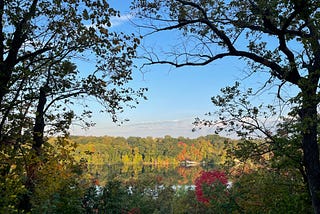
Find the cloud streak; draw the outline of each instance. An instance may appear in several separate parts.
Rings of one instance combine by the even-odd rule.
[[[191,119],[172,120],[156,121],[150,121],[128,124],[120,126],[109,126],[99,125],[96,127],[91,128],[87,131],[74,129],[70,132],[74,135],[100,136],[106,135],[113,136],[129,137],[130,136],[145,137],[149,136],[154,137],[163,137],[167,135],[174,137],[178,137],[182,136],[185,137],[194,138],[211,134],[215,134],[212,128],[205,128],[198,130],[194,132],[192,131],[193,125],[192,126],[193,118]]]
[[[129,13],[127,14],[119,16],[121,17],[114,16],[110,18],[111,23],[111,27],[116,27],[122,25],[127,22],[134,18],[134,15],[133,15]]]
[[[121,17],[115,16],[110,17],[111,27],[110,27],[105,24],[101,25],[93,24],[84,25],[88,28],[93,27],[95,29],[99,28],[97,27],[110,28],[117,27],[122,25],[128,22],[135,17],[133,16],[135,15],[133,15],[129,13],[127,14],[119,16]]]

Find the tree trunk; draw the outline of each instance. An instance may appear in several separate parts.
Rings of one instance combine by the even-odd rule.
[[[31,197],[34,192],[35,188],[35,183],[34,183],[36,179],[39,161],[39,157],[41,154],[41,148],[44,142],[44,130],[45,126],[44,117],[45,112],[44,111],[47,100],[46,97],[49,89],[47,85],[40,88],[39,97],[36,114],[35,122],[33,130],[33,141],[32,150],[33,148],[32,154],[31,161],[28,166],[26,166],[27,179],[25,183],[25,186],[28,191],[25,195],[23,195],[21,202],[20,200],[19,208],[27,212],[31,210],[32,206],[31,201]]]
[[[315,213],[320,214],[320,171],[319,150],[317,138],[317,125],[318,121],[317,108],[317,84],[313,84],[315,87],[308,85],[302,89],[302,105],[299,113],[302,123],[302,145],[304,157],[303,159],[306,172],[310,195],[311,196],[313,208]]]
[[[3,103],[4,98],[8,93],[8,84],[10,80],[11,76],[11,71],[9,67],[2,62],[1,64],[0,62],[0,104],[1,114],[5,113],[4,112],[4,108]],[[1,126],[0,129],[0,143],[3,139],[3,126]],[[4,119],[3,117],[2,120]],[[3,116],[2,114],[1,116]]]
[[[35,151],[37,155],[40,155],[41,149],[42,144],[43,146],[44,141],[43,136],[44,138],[44,130],[45,126],[44,117],[45,112],[44,111],[47,100],[47,98],[46,98],[48,90],[49,90],[47,85],[44,86],[40,88],[39,99],[36,113],[35,124],[33,130],[33,145],[32,147]]]

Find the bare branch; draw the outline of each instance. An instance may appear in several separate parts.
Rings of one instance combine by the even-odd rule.
[[[277,93],[277,97],[282,101],[285,102],[282,98],[280,92],[281,94],[281,90],[282,86],[287,82],[285,81],[281,81],[283,82],[279,85]]]
[[[199,10],[201,13],[203,17],[204,18],[199,19],[199,22],[206,24],[222,41],[226,44],[230,52],[236,51],[235,50],[235,49],[232,42],[230,40],[228,36],[222,31],[221,31],[209,20],[206,12],[200,5],[193,2],[186,1],[182,0],[177,0],[184,5],[188,5],[193,7]],[[188,22],[191,20],[183,20],[183,24],[184,22]]]
[[[176,25],[172,25],[170,26],[157,29],[155,29],[155,31],[151,33],[153,33],[163,31],[172,30],[181,28],[190,24],[198,23],[202,21],[199,20],[197,19],[195,20],[185,20],[181,21],[177,24]]]
[[[207,60],[200,62],[188,62],[182,63],[169,61],[163,60],[154,61],[151,59],[147,59],[151,61],[152,62],[146,63],[144,65],[161,64],[168,64],[178,68],[178,67],[189,66],[199,66],[206,65],[210,63],[215,60],[220,59],[226,56],[233,56],[229,53],[223,53],[219,54],[215,55],[217,56],[211,57]],[[208,55],[207,57],[209,57]]]

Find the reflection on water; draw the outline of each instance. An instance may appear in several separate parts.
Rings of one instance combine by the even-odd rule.
[[[118,179],[124,182],[131,180],[142,180],[153,179],[157,182],[166,185],[192,185],[194,181],[199,175],[201,171],[206,170],[210,170],[214,167],[210,166],[199,166],[187,167],[176,165],[147,165],[138,164],[134,165],[91,165],[87,167],[91,175],[98,181],[100,185],[105,185],[108,180]]]

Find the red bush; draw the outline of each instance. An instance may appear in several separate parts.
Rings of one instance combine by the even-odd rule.
[[[210,199],[214,199],[215,198],[214,194],[212,195],[205,194],[204,189],[206,188],[213,192],[214,192],[217,186],[220,185],[227,187],[227,183],[228,181],[226,176],[224,172],[216,170],[212,170],[214,171],[202,171],[200,175],[195,181],[195,191],[196,197],[199,202],[205,203],[209,203]]]

